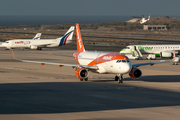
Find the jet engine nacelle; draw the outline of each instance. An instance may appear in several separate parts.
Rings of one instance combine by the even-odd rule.
[[[83,68],[79,68],[75,71],[75,75],[80,79],[84,79],[88,78],[89,73],[87,69]]]
[[[172,57],[172,52],[168,52],[165,51],[161,52],[161,57],[170,57],[168,58]]]
[[[133,79],[137,79],[141,77],[142,73],[141,70],[135,67],[132,67],[131,71],[129,72],[129,76]]]
[[[38,47],[34,45],[32,45],[31,44],[30,49],[38,49]]]

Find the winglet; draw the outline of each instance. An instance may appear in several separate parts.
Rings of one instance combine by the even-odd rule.
[[[79,25],[80,24],[76,23],[76,37],[77,41],[76,39],[77,43],[77,51],[80,52],[85,52],[85,49],[83,44],[81,35]]]
[[[11,47],[12,54],[14,59],[16,59],[12,48]]]

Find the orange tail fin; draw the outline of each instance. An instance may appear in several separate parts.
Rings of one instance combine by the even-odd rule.
[[[85,52],[84,45],[83,44],[81,35],[79,25],[80,24],[76,23],[76,32],[77,46],[77,52]]]

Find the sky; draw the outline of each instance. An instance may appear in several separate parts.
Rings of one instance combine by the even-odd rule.
[[[141,16],[142,14],[146,15],[157,16],[180,16],[180,0],[1,0],[0,3],[0,15],[46,15],[67,16],[110,16],[120,16],[124,15],[131,16]]]

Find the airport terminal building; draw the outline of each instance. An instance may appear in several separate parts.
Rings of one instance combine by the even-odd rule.
[[[165,25],[144,25],[143,28],[143,30],[167,30],[167,26]]]

